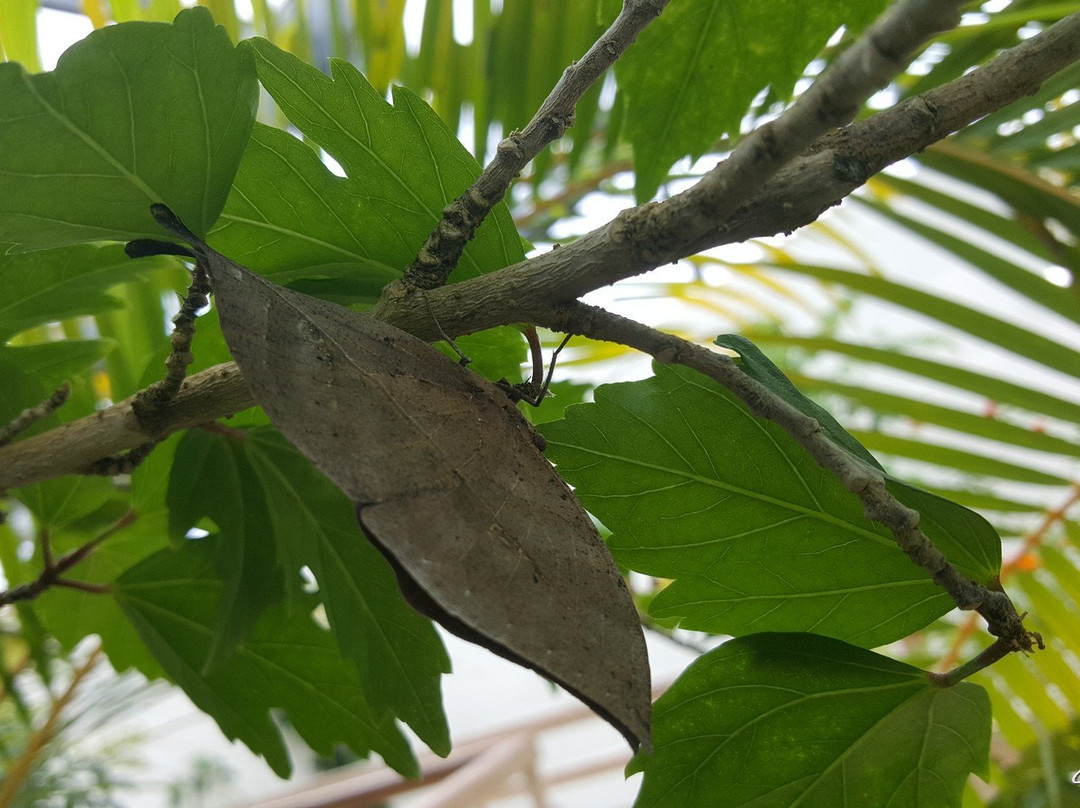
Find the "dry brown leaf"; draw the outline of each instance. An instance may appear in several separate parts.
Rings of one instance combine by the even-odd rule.
[[[211,279],[224,335],[249,387],[278,429],[356,503],[361,528],[393,564],[404,592],[414,606],[455,633],[558,682],[617,728],[634,748],[649,744],[651,709],[647,653],[635,607],[610,554],[582,507],[536,446],[534,430],[496,386],[444,357],[423,341],[382,322],[268,282],[209,248],[159,205],[154,208],[160,223],[192,246]]]

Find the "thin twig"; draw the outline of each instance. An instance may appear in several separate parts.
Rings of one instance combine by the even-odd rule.
[[[670,0],[624,0],[622,11],[605,33],[601,35],[582,58],[566,68],[557,84],[523,131],[514,131],[498,145],[496,155],[469,189],[444,209],[442,218],[404,274],[403,284],[429,290],[443,285],[457,263],[467,244],[493,207],[502,200],[510,186],[525,166],[549,144],[561,137],[573,123],[576,104],[582,96],[635,40],[638,34],[661,13]]]
[[[986,648],[974,658],[963,664],[945,673],[928,673],[927,677],[932,684],[941,687],[950,687],[993,664],[1017,649],[1016,649],[1007,637],[998,637],[995,642]]]
[[[137,518],[135,511],[130,511],[96,537],[77,548],[53,560],[47,531],[42,531],[40,538],[42,547],[43,569],[35,580],[0,592],[0,606],[11,604],[17,601],[33,599],[49,588],[56,586],[80,589],[87,592],[102,593],[110,591],[107,586],[73,581],[64,577],[64,574],[90,556],[100,544],[117,532],[133,523]]]
[[[167,372],[163,379],[150,385],[135,396],[132,402],[132,410],[140,421],[151,419],[159,413],[165,405],[177,396],[185,380],[188,366],[193,362],[191,346],[195,333],[195,325],[198,313],[209,305],[210,282],[205,270],[196,264],[192,271],[192,281],[182,302],[180,309],[173,319],[174,328],[171,338],[171,352],[165,363]]]
[[[919,513],[902,504],[887,490],[884,476],[866,463],[857,460],[828,437],[816,419],[802,412],[742,371],[731,357],[586,304],[577,302],[556,307],[537,317],[537,323],[556,330],[578,333],[590,338],[628,345],[653,356],[660,363],[685,365],[713,379],[739,398],[753,414],[774,422],[806,449],[818,465],[836,476],[844,486],[861,500],[866,518],[888,527],[902,551],[952,597],[958,608],[978,611],[987,622],[989,632],[1009,645],[1010,650],[1030,651],[1043,645],[1040,635],[1025,628],[1009,597],[1000,591],[993,591],[962,576],[919,528]]]
[[[1021,548],[1009,559],[1002,564],[999,578],[1003,582],[1018,570],[1023,559],[1030,553],[1033,548],[1041,544],[1051,527],[1064,520],[1068,512],[1080,499],[1080,484],[1074,484],[1066,501],[1057,507],[1045,512],[1043,518],[1037,526],[1024,535]],[[967,640],[974,634],[977,626],[977,619],[975,615],[971,615],[959,626],[949,650],[938,664],[942,668],[947,669],[955,665]]]
[[[67,401],[71,392],[70,384],[66,382],[55,391],[48,399],[33,407],[25,409],[12,421],[0,429],[0,446],[10,443],[16,436],[27,429],[35,423],[49,416]]]

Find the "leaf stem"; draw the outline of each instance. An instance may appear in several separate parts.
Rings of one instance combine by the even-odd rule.
[[[64,578],[64,574],[90,556],[102,542],[133,523],[137,518],[137,513],[132,509],[95,538],[54,560],[51,549],[49,531],[42,530],[39,538],[41,545],[43,564],[43,569],[37,578],[30,582],[13,587],[0,593],[0,606],[6,605],[22,600],[31,600],[53,586],[67,587],[100,594],[108,592],[109,587]]]
[[[950,687],[991,665],[1016,650],[1007,637],[999,637],[995,642],[986,648],[974,658],[963,664],[945,673],[927,673],[927,677],[931,684],[940,687]]]

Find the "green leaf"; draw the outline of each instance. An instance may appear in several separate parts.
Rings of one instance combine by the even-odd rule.
[[[16,489],[13,495],[32,512],[40,527],[52,531],[60,530],[99,509],[110,499],[115,490],[110,480],[100,477],[79,476],[74,478],[65,477],[53,479]]]
[[[65,588],[54,587],[35,600],[35,607],[43,622],[65,649],[70,651],[87,636],[98,635],[112,667],[119,672],[134,668],[149,678],[165,677],[164,671],[121,611],[115,599],[106,595]],[[120,574],[166,545],[163,520],[147,514],[130,528],[112,536],[87,559],[71,570],[69,577],[91,584],[108,585],[113,583]]]
[[[969,571],[977,571],[984,581],[996,578],[1001,562],[1001,543],[996,531],[983,517],[955,503],[886,475],[887,488],[899,501],[920,513],[920,524],[930,537],[944,537],[945,541],[940,547],[954,563]],[[800,392],[775,364],[747,339],[734,335],[724,335],[716,339],[716,344],[739,351],[742,369],[800,411],[815,418],[832,439],[861,459],[867,460],[878,470],[883,468],[864,446],[868,436],[878,440],[879,434],[864,433],[863,440],[847,431],[826,411]],[[1000,462],[981,456],[978,460],[988,467]],[[935,446],[932,450],[942,453],[948,450]]]
[[[166,546],[167,514],[165,507],[165,491],[179,435],[174,435],[157,447],[132,475],[130,506],[138,517],[132,524],[113,534],[71,572],[70,577],[93,584],[112,584],[121,573]],[[165,673],[122,612],[114,598],[90,592],[54,587],[34,601],[36,609],[49,630],[69,652],[87,635],[98,635],[112,667],[119,672],[134,668],[149,678],[165,678]]]
[[[33,327],[73,317],[118,308],[118,302],[106,293],[111,287],[134,279],[141,273],[171,265],[170,260],[157,258],[136,262],[128,258],[120,245],[78,245],[65,248],[29,253],[0,255],[0,285],[5,291],[0,301],[0,341]],[[0,229],[5,226],[0,215]]]
[[[470,360],[469,369],[489,379],[497,380],[503,378],[516,383],[521,377],[521,364],[526,348],[526,344],[520,331],[512,326],[494,328],[454,339],[457,346]],[[443,343],[436,345],[455,361],[459,358],[455,352]]]
[[[207,516],[217,526],[221,540],[217,542],[216,569],[224,582],[221,613],[214,647],[206,664],[216,665],[250,634],[263,612],[283,597],[283,582],[274,539],[274,525],[259,481],[246,459],[242,439],[198,430],[188,430],[177,445],[167,496],[169,535],[175,545],[183,544],[187,531]],[[289,572],[297,579],[300,571],[297,567]]]
[[[290,272],[303,271],[305,277],[319,277],[323,268],[350,268],[352,277],[370,280],[369,294],[376,299],[381,286],[398,275],[399,267],[382,265],[376,257],[380,249],[372,236],[387,235],[381,231],[383,224],[371,211],[364,211],[365,198],[356,191],[357,184],[333,175],[310,147],[283,131],[256,123],[239,169],[226,208],[210,239],[221,252],[282,284],[288,281]]]
[[[968,571],[976,571],[983,583],[996,578],[1001,562],[1001,543],[996,531],[983,517],[957,504],[886,475],[887,489],[902,503],[919,512],[921,525],[928,536],[936,540],[951,562]],[[829,437],[857,457],[882,470],[881,466],[864,446],[871,438],[876,441],[884,437],[877,433],[862,433],[862,439],[848,432],[825,410],[801,393],[774,363],[746,338],[735,335],[723,335],[715,340],[715,344],[738,351],[741,369],[800,411],[815,418]],[[1000,470],[1009,464],[980,456],[976,459],[990,474],[990,469]],[[938,446],[928,447],[928,459],[938,460],[953,450]],[[1026,469],[1018,469],[1030,475],[1038,475]]]
[[[757,93],[768,86],[774,95],[787,99],[807,64],[842,24],[852,31],[867,25],[886,4],[883,0],[843,0],[827,3],[808,3],[797,0],[751,0],[737,3],[724,0],[683,0],[669,5],[662,15],[646,29],[615,65],[619,88],[628,98],[625,131],[634,148],[637,202],[650,200],[674,162],[686,155],[696,158],[707,152],[723,134],[738,135],[740,122]]]
[[[783,806],[833,808],[837,806],[880,806],[890,808],[956,808],[969,772],[988,775],[991,712],[985,689],[965,682],[947,689],[930,685],[923,671],[838,641],[812,635],[762,634],[733,640],[695,660],[654,706],[654,753],[635,756],[627,771],[645,771],[644,782],[634,807],[721,808]]]
[[[84,372],[116,346],[112,340],[70,340],[68,341],[13,347],[0,347],[0,367],[8,365],[35,379],[47,388],[55,388],[73,376]]]
[[[53,479],[15,489],[10,493],[31,511],[39,528],[53,532],[63,530],[104,506],[116,490],[111,482],[103,477],[78,476]],[[53,393],[38,380],[7,360],[12,350],[0,351],[0,377],[5,381],[0,387],[0,424],[6,424],[25,409],[40,404]],[[58,424],[58,417],[53,415],[30,428],[39,430]]]
[[[609,542],[618,563],[641,573],[675,579],[653,601],[649,612],[659,618],[680,618],[683,627],[721,633],[744,634],[762,630],[807,630],[871,647],[890,642],[924,626],[951,608],[951,601],[898,548],[888,530],[864,519],[860,502],[833,477],[816,466],[809,455],[777,426],[755,418],[721,386],[688,369],[656,366],[656,377],[639,382],[600,386],[595,393],[595,403],[570,407],[564,421],[541,425],[550,456],[587,508],[614,532]],[[985,583],[998,574],[999,550],[996,534],[974,529],[947,505],[924,525],[928,536],[965,573]]]
[[[0,352],[0,376],[4,383],[0,385],[0,424],[6,424],[12,421],[25,409],[39,404],[53,393],[42,382],[11,361],[8,351]],[[53,415],[48,421],[55,423],[56,419]]]
[[[291,546],[290,554],[314,572],[333,633],[343,653],[357,665],[365,694],[375,706],[386,708],[408,723],[422,740],[442,756],[450,751],[450,737],[441,703],[440,676],[450,670],[449,660],[431,621],[413,610],[403,599],[393,572],[383,557],[361,533],[356,522],[354,505],[273,429],[251,429],[244,444],[249,462],[260,480],[279,540]]]
[[[114,597],[169,675],[200,709],[212,716],[229,739],[240,739],[282,776],[289,774],[290,765],[282,737],[269,712],[280,708],[296,730],[315,751],[329,758],[336,743],[345,743],[361,757],[373,749],[397,770],[414,776],[418,769],[405,740],[390,717],[376,718],[364,697],[354,667],[342,659],[331,635],[317,625],[307,612],[288,615],[277,609],[266,612],[253,632],[226,661],[204,673],[216,636],[224,584],[214,570],[214,539],[187,542],[181,550],[162,550],[126,572],[113,586]]]
[[[331,59],[331,78],[265,40],[251,40],[262,84],[301,132],[335,159],[348,176],[335,178],[308,147],[260,128],[222,222],[212,241],[215,247],[235,260],[262,272],[261,256],[251,257],[255,244],[284,241],[297,262],[303,259],[298,244],[307,242],[317,255],[316,262],[367,260],[399,269],[410,263],[441,217],[442,209],[467,188],[480,173],[480,167],[446,125],[420,98],[404,88],[394,86],[391,106],[352,65]],[[455,280],[494,270],[524,259],[522,245],[505,204],[499,203],[464,252]],[[307,235],[306,224],[319,216],[326,219],[315,226],[315,245]],[[276,258],[279,270],[284,268],[284,259]]]
[[[449,204],[475,180],[482,170],[453,133],[423,101],[404,88],[395,87],[391,106],[351,64],[331,59],[332,78],[264,40],[252,40],[262,83],[297,127],[343,167],[346,177],[335,176],[312,147],[285,132],[256,125],[224,213],[208,241],[221,253],[255,271],[305,293],[344,304],[371,304],[413,259]],[[456,281],[524,260],[524,250],[506,205],[500,201],[468,245],[451,280]],[[462,349],[479,360],[473,369],[491,378],[515,378],[525,349],[514,329],[502,328],[464,339]]]
[[[64,53],[54,72],[30,76],[19,64],[0,64],[0,241],[16,242],[20,250],[31,250],[97,240],[124,240],[142,237],[161,238],[164,233],[148,213],[151,202],[166,202],[198,233],[205,234],[221,212],[250,131],[257,103],[257,86],[250,53],[233,47],[223,29],[214,26],[208,10],[198,8],[182,11],[173,23],[128,23],[99,29]]]

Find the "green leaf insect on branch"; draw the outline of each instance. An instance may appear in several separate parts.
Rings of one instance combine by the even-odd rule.
[[[13,519],[0,519],[1,604],[25,636],[49,636],[68,654],[93,633],[114,667],[169,681],[283,777],[292,770],[275,710],[321,755],[341,744],[411,777],[420,773],[403,727],[444,757],[452,748],[440,687],[451,663],[434,624],[542,675],[587,704],[630,744],[640,806],[959,806],[970,774],[988,778],[992,716],[1015,728],[1013,709],[985,674],[1030,654],[1063,668],[1067,641],[1031,628],[1003,587],[1001,520],[895,477],[866,447],[900,450],[917,440],[852,431],[808,396],[757,345],[846,346],[838,339],[708,333],[704,345],[581,302],[584,294],[708,249],[807,226],[888,166],[924,150],[937,171],[977,183],[970,150],[941,139],[1038,94],[1057,116],[1080,57],[1080,12],[1057,9],[1053,23],[980,49],[957,44],[980,24],[991,34],[1007,15],[961,26],[963,2],[792,3],[638,0],[596,4],[608,27],[535,99],[532,84],[481,80],[521,35],[519,62],[540,63],[571,6],[553,0],[547,22],[524,0],[507,0],[499,12],[479,3],[472,45],[436,40],[444,25],[426,24],[423,41],[459,68],[436,80],[429,51],[419,59],[359,31],[369,75],[414,77],[416,88],[375,86],[347,59],[332,59],[327,74],[282,47],[269,24],[236,45],[203,7],[182,10],[172,22],[130,21],[100,28],[68,50],[49,74],[0,63],[0,486]],[[537,326],[635,350],[654,359],[650,377],[595,386],[589,400],[535,390],[536,429],[508,395],[528,354],[534,380],[544,379]],[[987,192],[1022,201],[1022,219],[997,228],[1073,267],[1075,194],[1045,184],[1080,168],[1058,154],[1040,179],[1016,184],[1025,167],[1006,162]],[[617,194],[631,165],[637,202],[598,228],[535,255],[515,226],[510,205],[533,204],[557,185],[553,211],[603,187]],[[1060,415],[1076,408],[1062,398],[901,354],[847,346],[858,357]],[[497,93],[528,93],[536,113],[522,131],[501,132],[493,160],[483,169],[424,98],[449,109],[448,86],[482,129],[520,102]],[[863,196],[864,206],[978,265],[1018,292],[1069,317],[1064,298],[950,234]],[[1071,349],[953,301],[936,307],[938,320],[1032,360],[1072,361]],[[731,637],[693,661],[654,705],[643,625]],[[919,411],[1023,448],[1077,454],[1066,434],[1019,438],[1018,424],[974,425],[977,417],[864,388],[862,401]],[[867,273],[799,263],[800,274],[918,311],[935,308],[935,295]],[[937,658],[924,639],[948,631],[953,608],[981,616],[993,641]],[[950,192],[892,176],[874,181],[939,205]],[[681,185],[669,167],[709,152],[718,162]],[[1038,218],[1038,192],[1052,198],[1053,224]],[[1045,605],[1049,597],[1030,580],[1023,601]],[[170,337],[162,324],[177,311],[168,298],[186,287]],[[1021,479],[1047,485],[1066,478],[1034,470]],[[567,238],[556,217],[537,242]],[[997,215],[964,202],[977,225]],[[576,116],[595,128],[564,139]],[[12,56],[9,31],[0,15],[0,44]],[[1067,567],[1069,555],[1052,549],[1047,562]],[[260,85],[276,106],[258,111]],[[1023,467],[998,460],[987,473]]]

